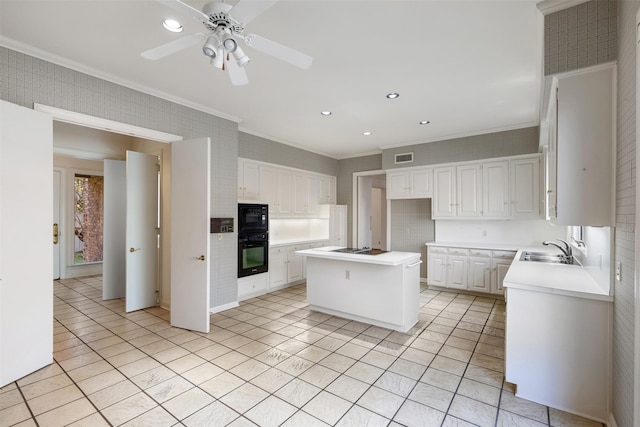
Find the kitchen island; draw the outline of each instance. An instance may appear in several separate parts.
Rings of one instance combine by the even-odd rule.
[[[372,250],[365,253],[338,247],[325,247],[298,251],[295,253],[306,257],[307,281],[307,297],[309,309],[403,332],[409,331],[418,321],[420,282],[419,274],[420,254],[405,252],[388,252]]]

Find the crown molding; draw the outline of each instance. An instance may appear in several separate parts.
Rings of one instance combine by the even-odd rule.
[[[543,15],[547,15],[558,11],[567,9],[589,1],[591,0],[544,0],[537,3],[537,8]]]

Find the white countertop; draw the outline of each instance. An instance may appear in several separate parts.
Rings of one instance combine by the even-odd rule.
[[[392,251],[376,255],[356,254],[349,253],[333,252],[333,250],[344,248],[339,246],[326,246],[326,247],[296,251],[295,253],[303,256],[330,259],[341,261],[367,263],[380,265],[397,266],[412,261],[414,262],[420,260],[421,253],[402,252]]]
[[[556,294],[575,297],[608,301],[613,301],[613,297],[603,290],[583,266],[577,265],[554,264],[519,260],[523,250],[519,250],[504,279],[504,287]]]
[[[316,243],[329,242],[329,239],[318,239],[302,240],[296,239],[282,240],[270,239],[269,244],[270,247],[275,247],[295,245],[300,245],[311,244]]]

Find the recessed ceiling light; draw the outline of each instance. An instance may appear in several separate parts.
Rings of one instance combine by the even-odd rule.
[[[394,92],[395,93],[390,93],[385,96],[389,99],[395,99],[399,97],[400,96],[399,94]]]
[[[167,19],[163,21],[163,27],[169,31],[174,32],[182,32],[183,28],[181,24],[177,21],[173,19]]]
[[[431,124],[430,123],[430,121],[426,120],[422,120],[418,123],[421,125]]]
[[[332,114],[332,112],[330,111],[322,111],[320,114],[324,116],[331,116]]]
[[[367,131],[363,132],[364,137],[365,136],[369,136],[372,135],[372,132],[368,131]]]

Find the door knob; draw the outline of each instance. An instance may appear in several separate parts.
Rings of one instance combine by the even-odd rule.
[[[194,258],[197,260],[205,261],[204,260],[206,259],[205,256],[206,255],[201,255],[201,256]]]
[[[134,252],[140,250],[140,248],[135,248],[131,247],[129,250],[129,252],[133,253]]]
[[[59,238],[59,227],[57,223],[54,223],[53,226],[53,244],[58,244]]]

